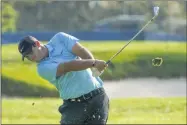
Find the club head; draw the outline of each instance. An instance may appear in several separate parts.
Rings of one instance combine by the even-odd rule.
[[[152,60],[152,65],[155,66],[161,66],[163,62],[163,59],[161,57],[157,57],[153,59]]]
[[[153,8],[154,14],[156,17],[159,13],[159,7],[155,7]]]

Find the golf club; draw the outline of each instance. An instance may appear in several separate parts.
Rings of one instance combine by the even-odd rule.
[[[127,46],[129,46],[127,45],[131,43],[131,41],[132,41],[146,28],[153,20],[154,22],[154,20],[158,15],[159,11],[159,7],[154,7],[154,15],[151,20],[148,21],[136,35],[133,35],[135,36],[131,38],[127,44],[126,44],[115,54],[105,63],[108,64],[109,64],[113,58],[117,56],[118,54],[122,52],[123,49]]]
[[[131,41],[132,41],[146,28],[151,22],[155,20],[155,19],[158,15],[159,11],[159,7],[154,7],[153,9],[154,15],[151,19],[151,20],[148,21],[142,28],[139,32],[134,35],[134,37],[133,37],[129,40],[127,44],[126,44],[115,54],[105,63],[107,64],[111,63],[111,60],[115,57],[120,53],[121,53],[123,49],[131,43]],[[95,76],[96,77],[101,75],[104,71],[104,70],[100,72],[96,69],[94,68],[92,68],[93,76]]]

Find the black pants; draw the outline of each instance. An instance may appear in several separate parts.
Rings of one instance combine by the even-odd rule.
[[[108,119],[109,105],[109,99],[105,92],[106,91],[103,91],[98,94],[87,100],[79,101],[64,101],[63,106],[62,104],[59,108],[59,112],[63,115],[62,116],[60,123],[63,124],[106,124]],[[101,89],[103,90],[105,89]]]

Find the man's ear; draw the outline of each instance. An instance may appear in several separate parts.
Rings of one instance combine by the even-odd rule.
[[[36,41],[35,43],[37,47],[40,47],[41,46],[39,41]]]

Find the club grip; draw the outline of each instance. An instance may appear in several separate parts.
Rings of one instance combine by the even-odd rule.
[[[105,63],[108,64],[112,62],[109,60]]]

